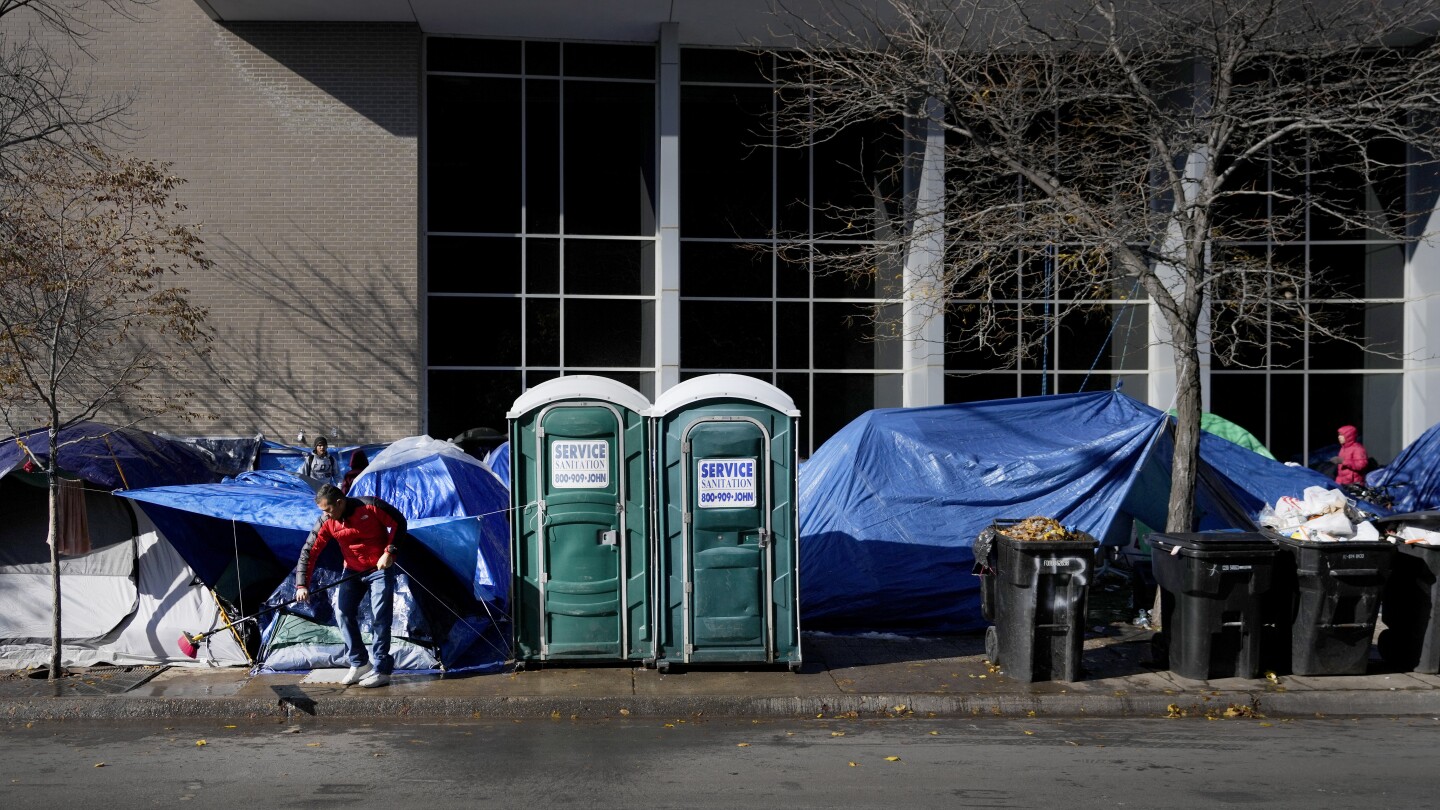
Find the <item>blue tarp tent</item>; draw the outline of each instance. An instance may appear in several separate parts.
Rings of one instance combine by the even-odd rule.
[[[1396,514],[1440,509],[1440,423],[1427,430],[1413,442],[1405,447],[1389,465],[1366,475],[1367,484],[1388,494],[1393,500],[1393,507]]]
[[[506,441],[498,446],[488,454],[484,460],[485,465],[498,477],[507,488],[510,486],[510,443]]]
[[[121,487],[215,481],[220,477],[215,469],[221,454],[238,463],[246,451],[223,452],[222,440],[209,440],[206,448],[139,430],[89,422],[62,429],[56,459],[62,474],[61,515],[84,518],[62,524],[59,565],[62,618],[60,658],[63,665],[93,666],[104,663],[117,665],[200,664],[184,656],[173,643],[182,631],[209,621],[216,611],[210,589],[195,584],[196,574],[129,502],[110,493]],[[0,668],[49,667],[51,652],[53,583],[49,537],[50,506],[47,477],[42,473],[25,471],[33,453],[42,468],[51,449],[47,434],[43,430],[0,441]],[[232,639],[221,637],[210,648],[206,660],[232,664],[245,663],[245,654]]]
[[[799,471],[801,610],[806,627],[850,630],[957,631],[983,628],[971,547],[977,534],[994,520],[1046,516],[1116,546],[1128,541],[1133,520],[1163,527],[1168,501],[1172,448],[1167,415],[1115,391],[1002,400],[920,408],[875,410],[861,416],[822,445]],[[1197,513],[1201,530],[1251,526],[1262,505],[1328,480],[1310,470],[1286,466],[1215,436],[1202,433]]]
[[[410,477],[397,471],[387,479],[390,493],[410,507],[396,504],[407,517],[414,543],[402,551],[396,592],[395,623],[397,667],[410,670],[495,668],[509,658],[508,631],[504,626],[509,578],[508,529],[504,522],[508,496],[494,480],[490,496],[473,491],[473,478],[450,478],[448,486],[465,492],[449,491],[431,476],[413,472]],[[123,493],[138,502],[204,580],[243,612],[255,612],[262,603],[278,607],[293,598],[293,568],[303,542],[319,516],[310,485],[292,474],[270,471],[243,475],[227,483],[182,487],[165,487]],[[341,665],[333,622],[333,589],[329,598],[284,608],[264,625],[262,668],[301,669]],[[313,583],[320,587],[338,578],[341,567],[338,550],[330,548],[320,558]],[[499,527],[476,516],[445,514],[448,504],[469,504],[501,521]],[[398,498],[399,493],[430,493],[432,500]]]
[[[212,467],[212,460],[192,445],[133,428],[119,428],[95,422],[81,422],[64,429],[59,434],[60,451],[58,466],[66,475],[83,480],[109,490],[148,487],[173,484],[215,481],[221,477]],[[23,469],[28,457],[26,451],[43,461],[50,453],[48,433],[42,429],[0,442],[0,476]]]

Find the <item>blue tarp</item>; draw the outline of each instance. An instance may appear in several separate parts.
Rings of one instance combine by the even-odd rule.
[[[1396,514],[1440,509],[1440,423],[1427,430],[1413,442],[1405,447],[1389,465],[1366,475],[1367,484],[1391,496]]]
[[[1046,516],[1115,546],[1128,541],[1134,519],[1155,527],[1165,525],[1173,444],[1166,414],[1114,391],[1001,400],[921,408],[877,410],[864,414],[832,437],[799,470],[801,610],[806,627],[848,630],[957,631],[983,628],[971,546],[979,532],[996,520]],[[1199,529],[1251,528],[1261,506],[1283,495],[1300,495],[1306,486],[1326,485],[1327,479],[1305,468],[1289,467],[1215,436],[1202,434],[1197,506]]]
[[[422,456],[404,468],[385,467],[358,477],[352,495],[376,494],[360,485],[367,479],[408,518],[410,533],[421,547],[401,560],[402,575],[396,598],[396,631],[434,645],[438,660],[413,662],[405,668],[482,668],[498,666],[508,657],[508,645],[492,619],[504,621],[510,576],[506,514],[508,494],[486,470],[478,469],[484,479],[464,474],[439,476],[436,469],[449,469]],[[208,585],[221,591],[238,591],[251,612],[263,601],[279,606],[293,597],[292,571],[304,541],[319,516],[311,487],[295,475],[271,470],[245,474],[227,483],[145,489],[122,494],[144,504],[146,513]],[[282,669],[332,665],[334,649],[304,651],[288,647]],[[317,586],[340,574],[339,555],[326,550],[315,573]],[[332,619],[321,599],[312,605],[286,608],[285,614],[327,622]]]
[[[509,474],[510,454],[510,443],[506,441],[498,446],[489,453],[484,460],[485,465],[498,477],[507,488],[510,486]]]
[[[58,437],[60,448],[57,466],[66,473],[107,489],[138,488],[175,484],[217,481],[222,477],[213,468],[212,460],[191,445],[134,428],[119,428],[96,422],[82,422],[61,431]],[[28,458],[13,436],[0,443],[0,477],[23,467]],[[48,433],[43,429],[21,435],[20,439],[28,450],[43,462],[48,457],[50,450]]]

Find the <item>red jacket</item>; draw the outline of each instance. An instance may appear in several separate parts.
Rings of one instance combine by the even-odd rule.
[[[403,529],[384,509],[355,498],[345,498],[345,512],[340,519],[323,519],[310,534],[301,552],[296,572],[296,586],[308,586],[317,559],[320,553],[332,539],[339,544],[346,570],[367,572],[375,568],[380,557],[398,538]]]
[[[1338,433],[1342,441],[1339,453],[1336,482],[1341,485],[1365,483],[1363,473],[1369,462],[1368,454],[1365,447],[1356,440],[1357,431],[1355,427],[1349,425],[1339,428]]]

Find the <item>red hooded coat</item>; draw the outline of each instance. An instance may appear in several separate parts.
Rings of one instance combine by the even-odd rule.
[[[1336,482],[1341,485],[1364,483],[1363,472],[1368,465],[1368,454],[1365,447],[1356,440],[1357,430],[1353,425],[1339,427],[1338,434],[1341,440],[1336,477]]]

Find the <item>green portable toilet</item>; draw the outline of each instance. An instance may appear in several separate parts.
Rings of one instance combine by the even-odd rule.
[[[645,660],[653,648],[653,625],[650,617],[647,488],[648,451],[645,415],[650,403],[640,392],[611,379],[588,375],[558,377],[530,389],[517,398],[508,414],[511,466],[513,621],[517,662]]]
[[[742,375],[712,374],[684,381],[661,395],[649,412],[656,461],[652,481],[655,512],[656,664],[662,671],[672,665],[711,664],[783,664],[796,671],[801,665],[798,600],[797,443],[798,411],[790,397],[768,383]]]

